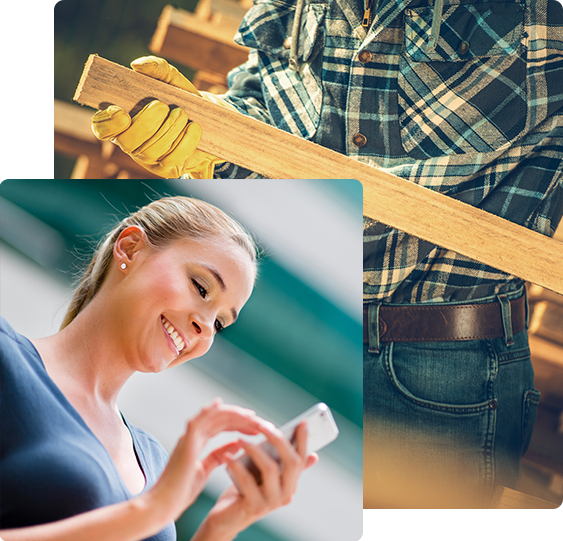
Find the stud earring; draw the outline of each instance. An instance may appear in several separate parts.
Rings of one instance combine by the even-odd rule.
[[[127,268],[127,267],[126,263],[121,263],[120,267],[122,268],[120,269],[124,269],[123,270]]]

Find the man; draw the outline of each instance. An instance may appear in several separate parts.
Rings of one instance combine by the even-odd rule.
[[[563,8],[554,0],[468,2],[455,0],[319,0],[257,1],[242,23],[235,41],[252,49],[247,63],[231,72],[223,103],[282,129],[482,209],[551,237],[563,213]],[[522,280],[366,218],[364,228],[364,375],[365,507],[454,507],[487,506],[495,485],[517,487],[520,459],[530,440],[539,394],[534,388],[526,331],[526,304]],[[132,121],[122,110],[101,111],[93,120],[99,138],[111,138],[140,162],[166,176],[241,178],[253,173],[193,150],[200,134],[187,117],[179,121],[151,104]],[[186,89],[194,88],[173,68],[151,57],[133,62],[133,68]]]

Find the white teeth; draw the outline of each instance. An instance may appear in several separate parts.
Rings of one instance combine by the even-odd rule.
[[[162,316],[161,315],[161,319],[165,328],[172,339],[178,351],[182,351],[186,346],[183,340],[178,333],[171,323]]]

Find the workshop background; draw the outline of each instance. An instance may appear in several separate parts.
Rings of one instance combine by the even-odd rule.
[[[241,541],[357,541],[362,535],[362,328],[361,324],[362,282],[362,188],[358,181],[334,180],[147,181],[129,180],[6,180],[0,186],[0,312],[18,332],[33,338],[56,333],[65,310],[74,276],[85,264],[95,242],[126,214],[162,195],[184,194],[201,198],[226,210],[252,231],[265,251],[255,290],[236,324],[218,336],[210,352],[203,357],[157,375],[139,374],[131,379],[120,396],[119,406],[130,421],[152,432],[170,452],[185,429],[185,421],[216,397],[251,408],[279,425],[320,401],[330,405],[340,429],[340,437],[320,453],[320,463],[303,474],[295,500],[238,536]],[[188,540],[229,480],[224,470],[216,472],[201,497],[178,521],[179,541]]]
[[[88,115],[92,115],[95,110],[79,107],[72,99],[88,56],[95,53],[104,58],[128,67],[131,61],[139,57],[152,54],[148,47],[156,29],[158,20],[165,6],[172,5],[176,8],[193,12],[199,0],[151,0],[147,2],[139,2],[134,0],[62,0],[56,4],[54,22],[54,96],[56,104],[55,109],[55,143],[54,178],[76,178],[77,174],[73,174],[77,158],[85,152],[79,147],[85,137],[94,137],[89,129]],[[74,148],[64,145],[57,145],[57,130],[66,130],[66,120],[69,115],[74,115],[74,125],[83,124],[90,132],[84,136],[71,133],[75,140]],[[58,123],[59,112],[56,106],[61,103],[75,106],[69,113],[62,115],[63,120]],[[183,74],[192,79],[196,71],[179,63],[174,63]],[[76,138],[81,140],[76,145]],[[151,178],[138,176],[134,178]]]

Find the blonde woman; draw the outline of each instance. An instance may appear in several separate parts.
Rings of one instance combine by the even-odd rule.
[[[134,372],[157,372],[203,355],[212,344],[215,334],[234,323],[252,291],[256,273],[256,247],[251,237],[236,222],[214,206],[186,197],[171,197],[155,201],[123,220],[104,238],[78,286],[59,333],[34,341],[17,334],[3,319],[0,336],[2,391],[1,465],[2,471],[0,536],[6,541],[133,541],[137,540],[170,541],[176,538],[173,522],[196,500],[213,468],[226,463],[241,490],[231,486],[218,500],[192,539],[226,541],[272,510],[290,502],[301,471],[316,462],[317,455],[306,455],[306,427],[299,426],[295,447],[274,427],[245,408],[224,405],[219,399],[191,419],[169,460],[161,446],[146,432],[129,424],[115,405],[120,389]],[[201,459],[201,451],[210,438],[223,431],[262,434],[277,448],[283,464],[282,468],[259,448],[240,440],[227,444]],[[242,447],[262,471],[262,483],[258,485],[251,474],[232,456]]]

